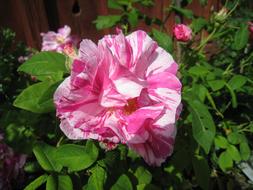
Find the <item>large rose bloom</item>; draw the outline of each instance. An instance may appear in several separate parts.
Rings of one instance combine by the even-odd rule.
[[[65,79],[55,92],[54,99],[57,110],[57,115],[61,121],[60,127],[67,137],[71,139],[95,139],[103,142],[109,145],[120,143],[124,143],[143,157],[148,164],[158,166],[172,153],[174,141],[176,133],[175,123],[178,116],[181,98],[181,84],[176,75],[178,67],[171,55],[161,48],[143,31],[137,31],[125,37],[121,32],[117,35],[109,35],[100,40],[97,45],[89,40],[83,40],[80,45],[78,58],[74,60],[71,72],[71,76]]]

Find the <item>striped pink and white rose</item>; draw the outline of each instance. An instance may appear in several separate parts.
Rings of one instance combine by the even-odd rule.
[[[73,61],[71,75],[63,81],[54,94],[54,101],[56,106],[57,114],[61,121],[60,127],[65,134],[69,139],[95,139],[102,142],[110,148],[119,143],[125,144],[142,156],[148,164],[158,166],[172,153],[176,132],[175,123],[180,113],[181,91],[181,84],[176,75],[178,67],[170,54],[160,47],[143,31],[136,31],[125,37],[120,30],[117,35],[108,35],[101,39],[96,46],[92,41],[86,39],[81,42],[78,57]]]

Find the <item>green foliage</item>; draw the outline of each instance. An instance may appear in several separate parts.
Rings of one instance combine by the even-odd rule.
[[[132,190],[133,188],[130,180],[127,175],[124,174],[120,176],[116,182],[111,188],[111,190]]]
[[[37,83],[28,87],[24,90],[22,92],[16,99],[14,102],[14,106],[15,106],[22,109],[36,113],[43,113],[50,112],[54,110],[53,100],[53,96],[54,92],[59,84],[60,83],[53,83],[50,81],[45,81],[43,82]]]
[[[33,181],[27,186],[26,186],[24,190],[34,190],[41,186],[42,184],[46,182],[48,175],[46,174],[43,175],[37,178]]]
[[[136,177],[138,181],[139,186],[140,185],[143,184],[147,184],[151,183],[152,179],[152,174],[146,169],[142,166],[141,166],[137,168],[134,174]]]
[[[208,154],[212,145],[215,135],[216,130],[214,122],[211,115],[205,105],[201,103],[201,102],[197,100],[193,100],[192,97],[186,99],[188,104],[189,104],[189,108],[192,115],[192,130],[193,136],[198,143],[202,146],[206,153]]]
[[[202,189],[209,189],[210,173],[211,173],[210,170],[208,163],[203,156],[195,155],[192,160],[192,162],[194,170],[197,180],[197,181],[199,185]]]
[[[98,155],[98,151],[95,145],[90,141],[88,141],[85,147],[83,146],[71,144],[66,144],[59,147],[55,153],[54,159],[55,161],[63,166],[67,167],[69,172],[78,171],[83,170],[87,168],[93,163],[96,161]]]
[[[225,171],[227,169],[231,169],[233,165],[233,161],[230,155],[227,151],[223,151],[225,152],[222,152],[220,156],[219,155],[218,163],[222,170]]]
[[[87,186],[86,185],[84,189],[91,190],[102,190],[104,189],[104,185],[106,181],[107,177],[106,171],[101,167],[97,165],[97,166],[94,167],[91,171],[92,175],[89,178]]]
[[[240,27],[238,31],[236,32],[234,42],[232,45],[232,48],[235,50],[240,50],[245,47],[248,42],[249,37],[249,33],[247,24],[243,23]]]
[[[196,19],[194,19],[192,20],[191,27],[194,33],[198,33],[200,31],[206,26],[208,25],[208,23],[204,18],[200,17]]]
[[[172,9],[177,13],[189,19],[193,19],[193,15],[194,16],[192,11],[188,9],[177,7],[179,6],[171,6]]]
[[[53,81],[58,81],[62,79],[64,73],[67,73],[67,70],[65,66],[65,56],[62,54],[54,52],[41,52],[39,53],[38,53],[33,56],[19,67],[18,70],[34,76],[39,80],[44,81],[52,80]]]
[[[35,155],[37,160],[43,169],[47,171],[53,171],[58,172],[62,169],[62,165],[59,163],[54,159],[54,155],[56,150],[55,148],[44,143],[40,143],[36,145],[33,150],[34,154]]]
[[[171,37],[165,33],[159,31],[153,28],[152,31],[153,36],[156,41],[157,41],[159,45],[167,51],[171,53],[173,49],[173,43]]]
[[[57,176],[53,174],[49,175],[51,176],[48,176],[46,184],[46,190],[73,190],[73,184],[71,179],[70,176],[66,175],[59,175]]]
[[[93,22],[96,24],[96,28],[99,30],[107,28],[109,28],[115,25],[121,20],[121,16],[119,15],[110,15],[106,16],[100,16]]]

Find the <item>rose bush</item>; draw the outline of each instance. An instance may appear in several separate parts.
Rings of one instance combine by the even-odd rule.
[[[71,72],[71,76],[65,79],[55,92],[54,98],[57,114],[61,121],[60,127],[68,138],[73,139],[95,139],[104,142],[109,150],[115,144],[121,143],[126,144],[144,158],[146,162],[152,165],[160,165],[172,152],[176,130],[174,125],[177,117],[181,99],[181,84],[175,75],[177,71],[177,65],[169,54],[165,50],[161,48],[143,31],[136,31],[126,37],[121,32],[117,35],[110,35],[106,36],[98,42],[98,46],[88,39],[81,42],[78,56],[73,62]]]
[[[116,27],[117,34],[104,36],[97,45],[89,40],[83,40],[80,45],[74,43],[70,44],[56,37],[62,34],[66,40],[71,35],[69,30],[63,35],[61,29],[57,33],[49,31],[50,37],[44,39],[48,45],[54,44],[52,51],[33,52],[33,56],[24,63],[18,63],[19,55],[11,56],[12,48],[6,50],[5,45],[1,46],[1,83],[0,94],[4,99],[1,103],[1,129],[4,133],[4,143],[13,148],[13,151],[27,154],[27,159],[24,168],[25,174],[21,189],[104,189],[242,189],[251,189],[253,178],[251,174],[253,118],[252,101],[252,73],[253,49],[251,35],[251,23],[253,16],[249,1],[243,0],[226,1],[219,10],[213,11],[209,19],[197,16],[190,10],[185,7],[192,1],[182,1],[180,5],[172,3],[166,9],[166,19],[171,19],[176,15],[174,34],[167,31],[166,20],[151,18],[141,12],[141,6],[156,6],[151,0],[134,1],[108,0],[108,8],[117,9],[116,15],[99,16],[94,22],[98,29]],[[149,30],[145,32],[137,29],[146,23]],[[35,76],[37,81],[31,81],[30,76]],[[31,53],[23,52],[24,57]],[[201,1],[203,7],[206,1]],[[6,43],[9,37],[5,35]],[[56,47],[60,46],[61,52]]]

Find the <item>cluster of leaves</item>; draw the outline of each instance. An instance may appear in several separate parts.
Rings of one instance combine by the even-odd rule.
[[[118,146],[115,150],[106,152],[100,149],[97,142],[71,141],[66,139],[59,129],[59,124],[55,116],[53,101],[53,93],[57,87],[68,73],[65,55],[53,52],[45,52],[37,53],[18,68],[20,75],[16,71],[18,63],[16,53],[9,53],[13,49],[8,49],[6,45],[1,44],[0,71],[0,94],[4,99],[1,103],[1,120],[1,128],[5,133],[7,142],[17,150],[28,153],[29,158],[25,168],[27,175],[26,190],[41,188],[52,189],[98,189],[154,190],[165,189],[230,189],[253,188],[241,164],[247,164],[247,160],[251,157],[251,142],[253,130],[253,110],[252,106],[253,84],[253,48],[247,22],[253,19],[253,13],[248,9],[249,1],[226,1],[225,5],[226,9],[214,13],[208,20],[202,17],[198,17],[190,10],[184,7],[193,2],[189,0],[181,1],[181,5],[172,3],[166,10],[167,15],[164,20],[153,18],[141,13],[140,6],[156,6],[152,0],[108,0],[108,8],[116,9],[117,15],[99,16],[95,22],[97,29],[109,28],[119,24],[126,34],[136,28],[139,22],[145,22],[150,28],[150,34],[164,49],[173,54],[180,66],[179,76],[183,84],[183,111],[177,126],[178,132],[173,155],[160,167],[155,168],[147,166],[142,159],[122,145]],[[181,43],[172,38],[167,31],[165,24],[167,20],[171,18],[171,13],[175,13],[178,19],[186,18],[191,21],[190,26],[193,32],[193,39],[187,43]],[[6,44],[13,40],[13,34],[5,31],[4,36]],[[29,81],[30,75],[35,76],[38,82]],[[200,0],[201,5],[205,6],[208,1]],[[15,98],[14,105],[22,110],[10,106]],[[27,52],[22,52],[24,56]]]

